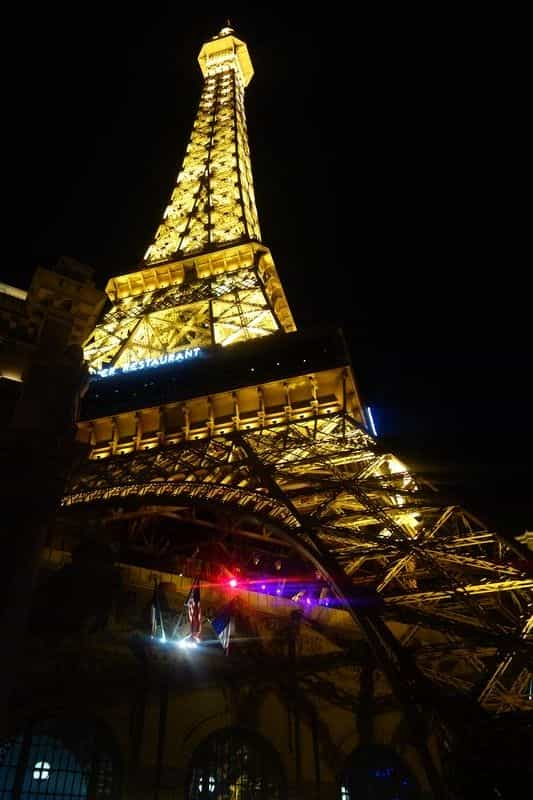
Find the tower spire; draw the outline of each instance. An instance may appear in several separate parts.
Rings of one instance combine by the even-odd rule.
[[[229,18],[225,27],[202,47],[198,59],[204,78],[204,86],[189,143],[176,184],[152,243],[145,254],[145,263],[150,264],[172,260],[192,254],[207,252],[240,242],[261,240],[254,193],[244,106],[244,91],[253,76],[253,68],[246,44],[234,36]]]
[[[232,34],[235,32],[233,27],[229,18],[228,18],[225,25],[221,30],[218,36],[222,36]]]

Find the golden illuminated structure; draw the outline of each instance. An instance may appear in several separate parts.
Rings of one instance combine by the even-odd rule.
[[[456,798],[465,796],[448,786],[447,760],[449,749],[476,746],[463,727],[467,717],[473,725],[531,709],[533,627],[531,558],[527,541],[505,536],[444,497],[371,436],[344,340],[338,331],[297,332],[270,251],[260,241],[242,99],[253,72],[246,45],[227,27],[202,47],[199,59],[205,83],[189,146],[170,202],[141,269],[110,279],[106,289],[111,305],[85,344],[85,356],[94,375],[78,425],[78,438],[89,456],[73,473],[44,561],[51,576],[76,567],[71,554],[90,532],[113,550],[122,592],[108,621],[95,626],[93,637],[66,640],[67,655],[82,641],[83,665],[80,669],[87,705],[106,719],[122,747],[127,798],[159,798],[283,800],[287,797],[356,800],[354,759],[374,746],[401,759],[407,771],[392,798]],[[228,658],[218,658],[208,650],[189,656],[142,636],[142,608],[151,602],[154,581],[165,587],[167,620],[174,621],[195,576],[201,576],[204,607],[235,602],[235,645]],[[253,778],[243,734],[267,740],[261,762],[280,765]],[[369,771],[369,779],[397,780],[400,761]],[[217,744],[213,769],[206,754],[212,737],[221,735],[230,751]],[[99,590],[111,573],[100,566]],[[227,577],[238,576],[239,588],[228,589]],[[65,697],[77,698],[76,688],[62,689]],[[21,708],[32,703],[21,688]],[[241,764],[231,777],[230,763]]]
[[[260,233],[254,195],[244,107],[244,91],[254,73],[246,45],[234,36],[231,28],[225,28],[201,49],[199,60],[205,81],[199,108],[181,171],[153,243],[147,250],[144,269],[111,280],[105,289],[114,305],[96,329],[85,350],[87,360],[93,369],[126,366],[130,363],[158,358],[193,347],[225,346],[282,330],[288,332],[296,329],[270,251],[260,244]]]
[[[244,90],[253,76],[253,69],[246,45],[234,36],[231,28],[223,28],[219,34],[203,46],[199,55],[199,61],[205,81],[198,112],[185,158],[163,220],[145,257],[147,264],[153,264],[185,255],[200,253],[218,247],[244,241],[261,240],[255,203],[244,107]]]

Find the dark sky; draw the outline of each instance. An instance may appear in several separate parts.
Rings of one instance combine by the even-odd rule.
[[[452,11],[421,12],[352,10],[349,17],[304,6],[272,3],[263,8],[197,4],[203,13],[184,10],[181,3],[95,3],[12,11],[3,33],[13,46],[4,63],[4,197],[9,204],[5,220],[1,279],[25,288],[37,263],[52,266],[62,253],[94,266],[100,286],[113,274],[135,270],[151,240],[175,180],[195,114],[202,82],[196,59],[201,43],[219,30],[228,13],[238,34],[248,43],[256,74],[247,91],[247,119],[263,242],[271,248],[298,326],[327,322],[341,324],[349,342],[356,376],[386,441],[417,468],[429,469],[440,486],[490,520],[519,532],[533,525],[528,473],[531,444],[530,247],[525,243],[526,215],[521,196],[527,108],[519,78],[522,66],[502,19],[455,17]]]

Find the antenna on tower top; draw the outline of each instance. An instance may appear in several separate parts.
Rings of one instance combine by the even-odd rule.
[[[219,37],[222,36],[230,35],[234,33],[234,29],[232,26],[230,19],[228,18],[226,21],[226,25],[221,29],[218,35]]]

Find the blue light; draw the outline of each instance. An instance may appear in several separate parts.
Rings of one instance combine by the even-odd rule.
[[[389,767],[390,768],[386,768],[380,769],[375,770],[375,776],[379,778],[391,778],[394,772],[394,769]]]
[[[370,424],[371,430],[374,436],[377,436],[377,432],[374,421],[372,413],[371,408],[369,405],[367,408],[367,414]]]

